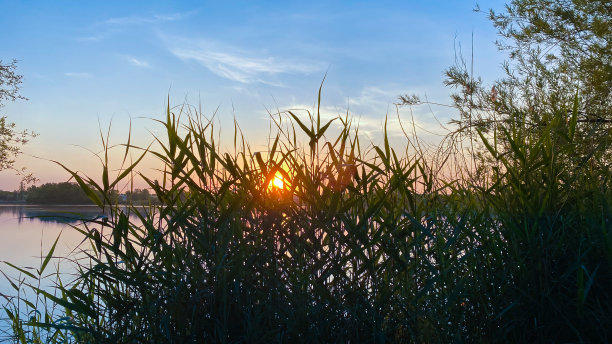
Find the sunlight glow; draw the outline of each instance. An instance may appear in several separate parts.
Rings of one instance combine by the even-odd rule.
[[[276,174],[273,179],[271,183],[273,186],[279,189],[283,189],[284,187],[284,183],[283,178],[280,174]]]

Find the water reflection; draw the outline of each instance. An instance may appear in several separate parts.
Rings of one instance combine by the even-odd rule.
[[[21,275],[4,262],[9,262],[17,266],[25,268],[31,267],[35,269],[41,266],[42,261],[57,238],[59,238],[52,260],[45,272],[44,276],[59,270],[65,277],[65,281],[74,280],[70,275],[76,272],[73,260],[80,251],[89,249],[89,243],[84,240],[84,235],[75,229],[81,227],[83,222],[106,216],[97,206],[48,206],[26,205],[8,205],[0,204],[0,294],[15,296],[16,292],[2,274],[15,278]],[[0,342],[3,342],[2,333],[8,329],[2,308],[6,300],[0,296]],[[54,284],[52,276],[40,286],[44,289]],[[134,223],[139,224],[138,218],[131,213],[130,220]],[[99,224],[91,224],[90,228],[100,228]]]
[[[0,272],[15,277],[19,274],[4,262],[9,262],[20,267],[39,267],[43,259],[57,238],[59,238],[54,254],[54,258],[48,272],[52,272],[56,269],[66,272],[71,264],[65,257],[72,257],[81,249],[87,248],[89,242],[84,242],[84,236],[73,227],[80,227],[83,221],[91,220],[104,215],[97,206],[46,206],[24,205],[0,205]],[[12,290],[8,282],[0,273],[0,293],[11,294]]]
[[[16,220],[18,224],[22,224],[25,220],[33,223],[48,222],[67,224],[74,224],[79,222],[92,220],[104,215],[98,206],[48,206],[26,205],[0,205],[0,219],[10,217]]]

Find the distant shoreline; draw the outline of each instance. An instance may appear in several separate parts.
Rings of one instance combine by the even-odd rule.
[[[58,207],[65,207],[69,206],[74,207],[99,207],[98,205],[92,204],[79,204],[61,203],[57,204],[41,203],[28,203],[24,201],[0,201],[0,206],[12,206],[16,205],[25,206],[38,206],[53,207],[57,206]]]

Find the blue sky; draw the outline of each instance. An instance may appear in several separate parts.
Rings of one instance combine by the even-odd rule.
[[[359,1],[283,2],[259,1],[157,1],[137,2],[115,1],[1,1],[0,21],[5,29],[0,38],[0,58],[3,62],[18,59],[18,73],[24,75],[22,94],[30,99],[7,104],[0,111],[21,128],[31,129],[40,135],[27,145],[16,167],[26,166],[43,182],[68,180],[66,173],[52,163],[34,156],[61,161],[74,168],[97,176],[96,161],[88,150],[96,151],[100,148],[99,123],[105,128],[112,119],[111,142],[122,143],[126,140],[128,123],[132,119],[133,135],[137,142],[146,144],[158,127],[150,118],[162,118],[168,97],[171,105],[201,103],[205,114],[211,116],[216,110],[216,119],[226,134],[231,134],[235,116],[253,146],[264,144],[268,128],[266,109],[312,108],[322,78],[327,73],[323,94],[323,109],[328,116],[345,113],[347,108],[359,121],[364,133],[375,142],[387,112],[395,112],[393,104],[400,94],[414,93],[442,103],[449,103],[450,89],[443,87],[444,69],[454,64],[456,49],[460,44],[464,55],[469,57],[472,32],[474,37],[474,71],[489,82],[501,75],[500,65],[505,57],[494,47],[495,31],[484,15],[472,11],[476,3],[472,1]],[[418,108],[412,112],[422,127],[435,126],[434,115],[445,122],[455,114],[447,108]],[[20,181],[13,171],[0,171],[0,189],[15,189]],[[503,1],[490,1],[480,7],[502,9]]]

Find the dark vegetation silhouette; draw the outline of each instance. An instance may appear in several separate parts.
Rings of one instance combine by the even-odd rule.
[[[40,204],[94,204],[92,201],[82,189],[76,183],[65,182],[61,183],[47,183],[40,186],[32,186],[27,189],[25,198],[27,203]]]
[[[140,174],[161,203],[147,207],[118,207],[111,194],[135,171],[141,159],[111,175],[107,158],[102,159],[100,182],[64,167],[93,201],[110,216],[74,227],[87,239],[81,257],[72,258],[80,273],[66,281],[54,274],[55,286],[51,292],[14,279],[15,290],[27,288],[36,294],[36,304],[23,298],[12,298],[5,308],[15,341],[100,343],[267,342],[433,342],[610,342],[612,317],[612,173],[610,163],[609,97],[606,93],[607,73],[594,77],[588,59],[571,61],[574,41],[557,39],[552,35],[565,28],[569,34],[582,35],[577,48],[608,59],[609,37],[596,21],[610,21],[607,1],[512,1],[504,15],[490,14],[501,35],[521,49],[511,51],[508,77],[489,87],[483,84],[462,61],[448,70],[448,85],[455,87],[456,128],[433,150],[424,150],[420,140],[406,128],[406,147],[392,147],[384,124],[382,144],[362,144],[357,127],[348,116],[322,123],[320,114],[321,88],[314,112],[289,111],[270,115],[273,130],[266,150],[253,151],[236,124],[233,150],[222,151],[213,122],[191,106],[167,107],[162,136],[154,137],[160,149],[123,145],[125,157],[131,152],[157,157],[164,172],[159,181]],[[34,280],[45,276],[55,245],[36,269],[16,268]],[[555,58],[539,54],[547,36],[559,50]],[[403,96],[404,107],[421,103],[418,97]],[[269,185],[278,175],[283,181],[283,190]],[[572,28],[585,20],[593,20],[592,26]]]
[[[60,183],[46,183],[39,186],[31,186],[28,188],[10,192],[8,191],[0,191],[0,202],[11,203],[21,203],[45,205],[66,205],[70,204],[77,205],[95,205],[95,203],[77,183],[66,182]],[[147,205],[158,202],[155,196],[150,194],[149,190],[137,188],[131,191],[126,191],[122,193],[114,189],[109,199],[114,203],[120,204]]]

